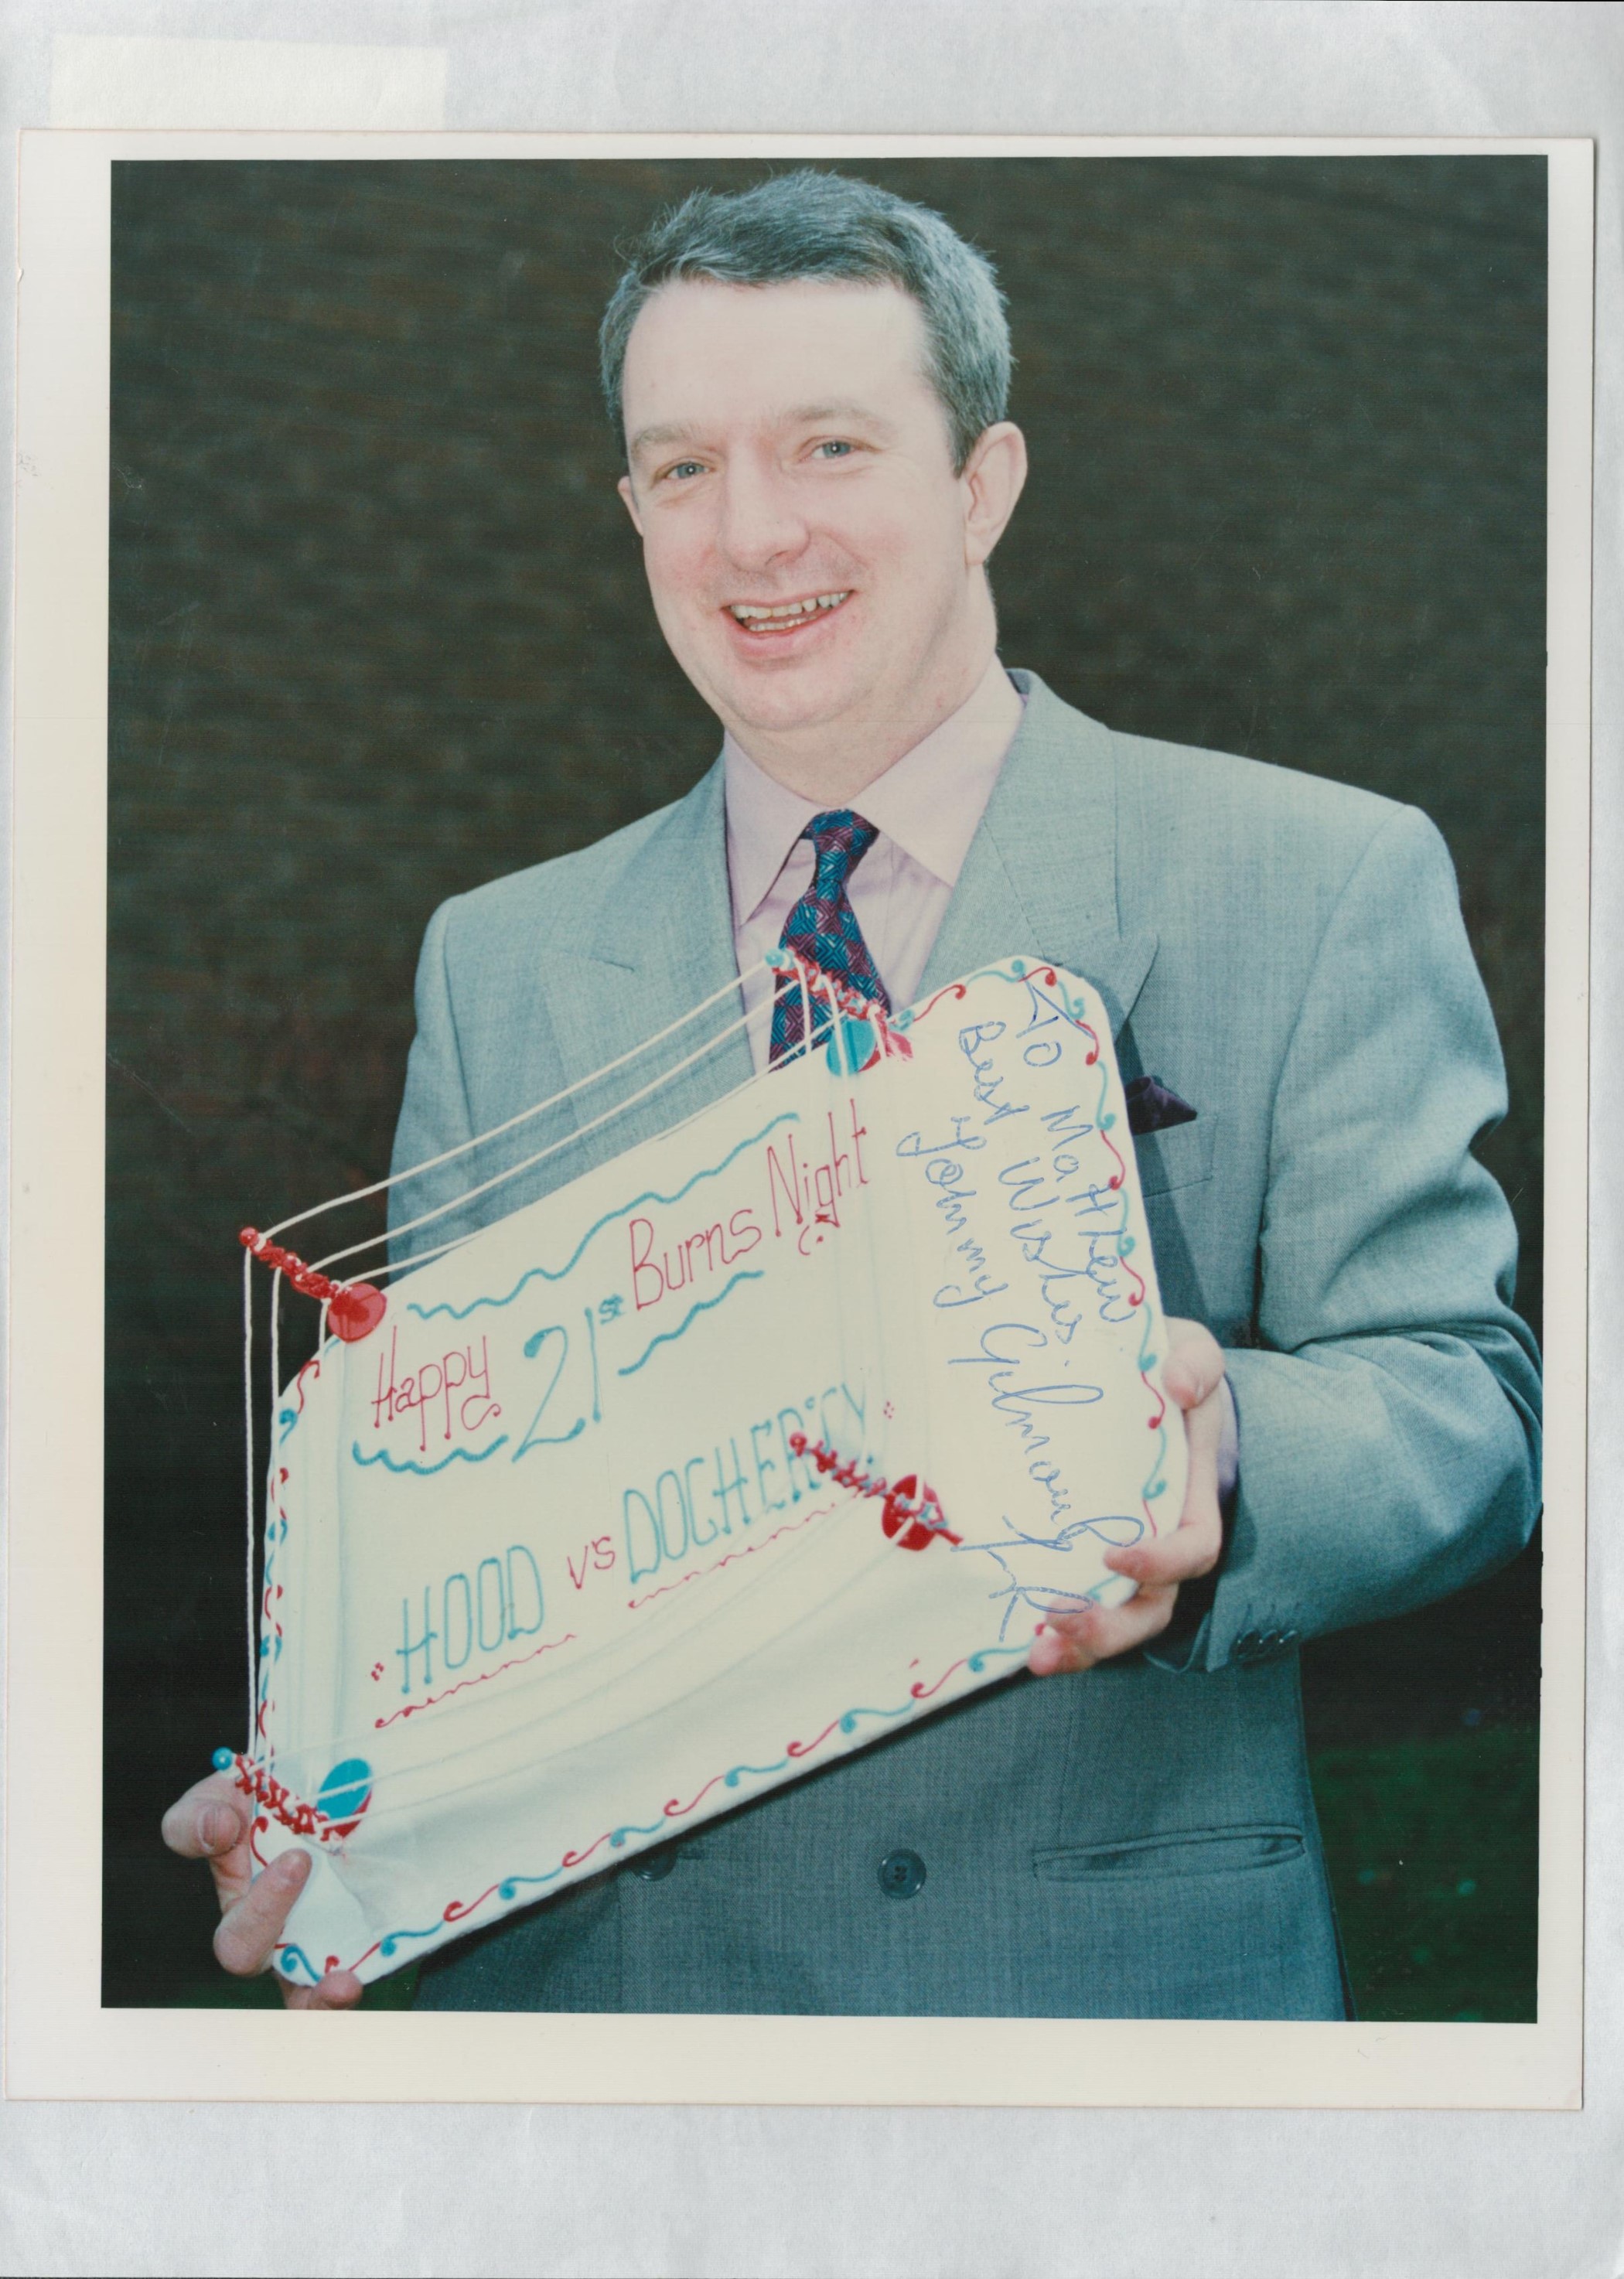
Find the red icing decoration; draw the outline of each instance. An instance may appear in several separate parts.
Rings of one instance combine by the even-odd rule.
[[[927,1483],[921,1487],[916,1475],[909,1474],[894,1485],[860,1470],[853,1462],[842,1462],[837,1453],[820,1442],[811,1445],[803,1432],[794,1432],[788,1439],[790,1452],[811,1463],[820,1474],[831,1475],[835,1483],[868,1497],[883,1498],[882,1529],[887,1538],[909,1551],[923,1550],[939,1537],[956,1546],[963,1539],[946,1527],[940,1502]],[[916,1507],[908,1500],[916,1494],[920,1497]]]
[[[235,1785],[264,1808],[253,1825],[257,1831],[268,1827],[268,1817],[273,1817],[296,1835],[312,1837],[322,1843],[348,1835],[357,1822],[359,1815],[339,1827],[319,1808],[298,1798],[271,1773],[268,1765],[254,1763],[239,1752],[233,1759]]]
[[[881,1522],[884,1533],[906,1551],[920,1551],[928,1547],[941,1533],[955,1543],[961,1539],[946,1529],[938,1501],[928,1486],[923,1490],[923,1501],[910,1508],[911,1500],[920,1493],[916,1475],[910,1474],[899,1480],[885,1498]],[[919,1514],[935,1512],[936,1519],[934,1525]]]
[[[347,1284],[335,1281],[250,1226],[240,1232],[239,1239],[242,1246],[273,1270],[282,1272],[295,1289],[328,1304],[330,1323],[336,1335],[345,1342],[354,1342],[365,1337],[385,1317],[387,1296],[369,1283]],[[303,1401],[301,1370],[301,1410]]]
[[[384,1317],[387,1302],[385,1293],[368,1283],[360,1283],[339,1289],[329,1303],[328,1321],[338,1337],[347,1342],[356,1342],[368,1335]]]

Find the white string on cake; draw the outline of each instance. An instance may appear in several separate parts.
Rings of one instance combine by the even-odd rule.
[[[282,1219],[257,1240],[262,1250],[275,1235],[338,1209],[387,1192],[536,1118],[651,1050],[769,971],[781,971],[765,958],[657,1032],[573,1084],[466,1141],[360,1189],[336,1195]],[[764,1008],[748,1009],[701,1048],[585,1126],[419,1217],[317,1262],[318,1270],[460,1208],[648,1098],[751,1024]],[[253,1247],[244,1247],[244,1385],[246,1512],[246,1599],[249,1712],[248,1757],[258,1755],[259,1618],[255,1588],[257,1492],[254,1456],[252,1354],[254,1327],[252,1289]],[[265,1484],[264,1523],[268,1541],[275,1514],[277,1403],[280,1394],[279,1313],[282,1271],[273,1266],[270,1327],[271,1366],[270,1446]],[[798,956],[793,963],[802,1002],[802,1035],[788,1060],[799,1059],[812,1048],[812,1005],[807,966]],[[406,1260],[384,1262],[372,1270],[381,1277],[427,1262],[472,1238],[464,1236]],[[326,1342],[328,1307],[322,1302],[318,1348]],[[776,985],[763,1001],[770,1016],[778,993]],[[832,991],[824,991],[832,1016],[838,1009]]]
[[[590,1086],[612,1074],[661,1043],[770,969],[764,959],[657,1032],[577,1081],[499,1124],[443,1152],[367,1186],[331,1198],[287,1217],[265,1232],[272,1238],[327,1211],[382,1193],[469,1153],[565,1101]],[[724,1029],[695,1058],[700,1058],[746,1026],[753,1016],[747,1013]],[[670,1070],[662,1082],[680,1072],[679,1069]]]
[[[254,1411],[252,1377],[253,1311],[252,1303],[253,1256],[246,1248],[243,1253],[244,1403],[247,1524],[246,1569],[246,1615],[248,1664],[248,1736],[245,1748],[250,1758],[256,1753],[257,1718],[257,1648],[258,1627],[255,1583],[257,1484],[254,1453]]]

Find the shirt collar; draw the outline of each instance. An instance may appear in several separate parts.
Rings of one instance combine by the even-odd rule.
[[[966,702],[855,797],[854,807],[944,886],[953,888],[1019,723],[1023,701],[996,656]],[[757,765],[729,733],[723,747],[730,881],[736,925],[755,916],[808,823],[825,809],[778,784]]]

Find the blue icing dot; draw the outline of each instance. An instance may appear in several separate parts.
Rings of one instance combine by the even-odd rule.
[[[1123,1237],[1119,1243],[1119,1253],[1124,1255],[1131,1252],[1136,1247],[1136,1239],[1131,1237]]]
[[[831,1070],[839,1077],[862,1068],[875,1050],[875,1034],[869,1022],[842,1016],[831,1028],[827,1047],[827,1057]]]
[[[335,1766],[322,1783],[316,1799],[318,1808],[331,1820],[337,1822],[352,1818],[363,1810],[370,1798],[372,1775],[371,1767],[364,1759],[351,1758]]]
[[[212,1752],[211,1761],[215,1769],[220,1770],[229,1769],[234,1761],[234,1753],[229,1748],[220,1747]]]

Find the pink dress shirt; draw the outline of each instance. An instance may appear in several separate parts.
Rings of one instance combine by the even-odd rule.
[[[995,657],[966,702],[849,802],[854,810],[877,826],[878,837],[851,873],[847,892],[854,915],[893,1007],[908,1005],[915,994],[968,849],[1021,719],[1023,701]],[[815,855],[801,833],[828,804],[808,801],[768,777],[729,733],[724,745],[727,848],[736,954],[740,973],[746,973],[778,943],[790,912],[811,882]],[[768,1063],[770,995],[764,977],[745,993],[752,1048],[758,1072]]]

